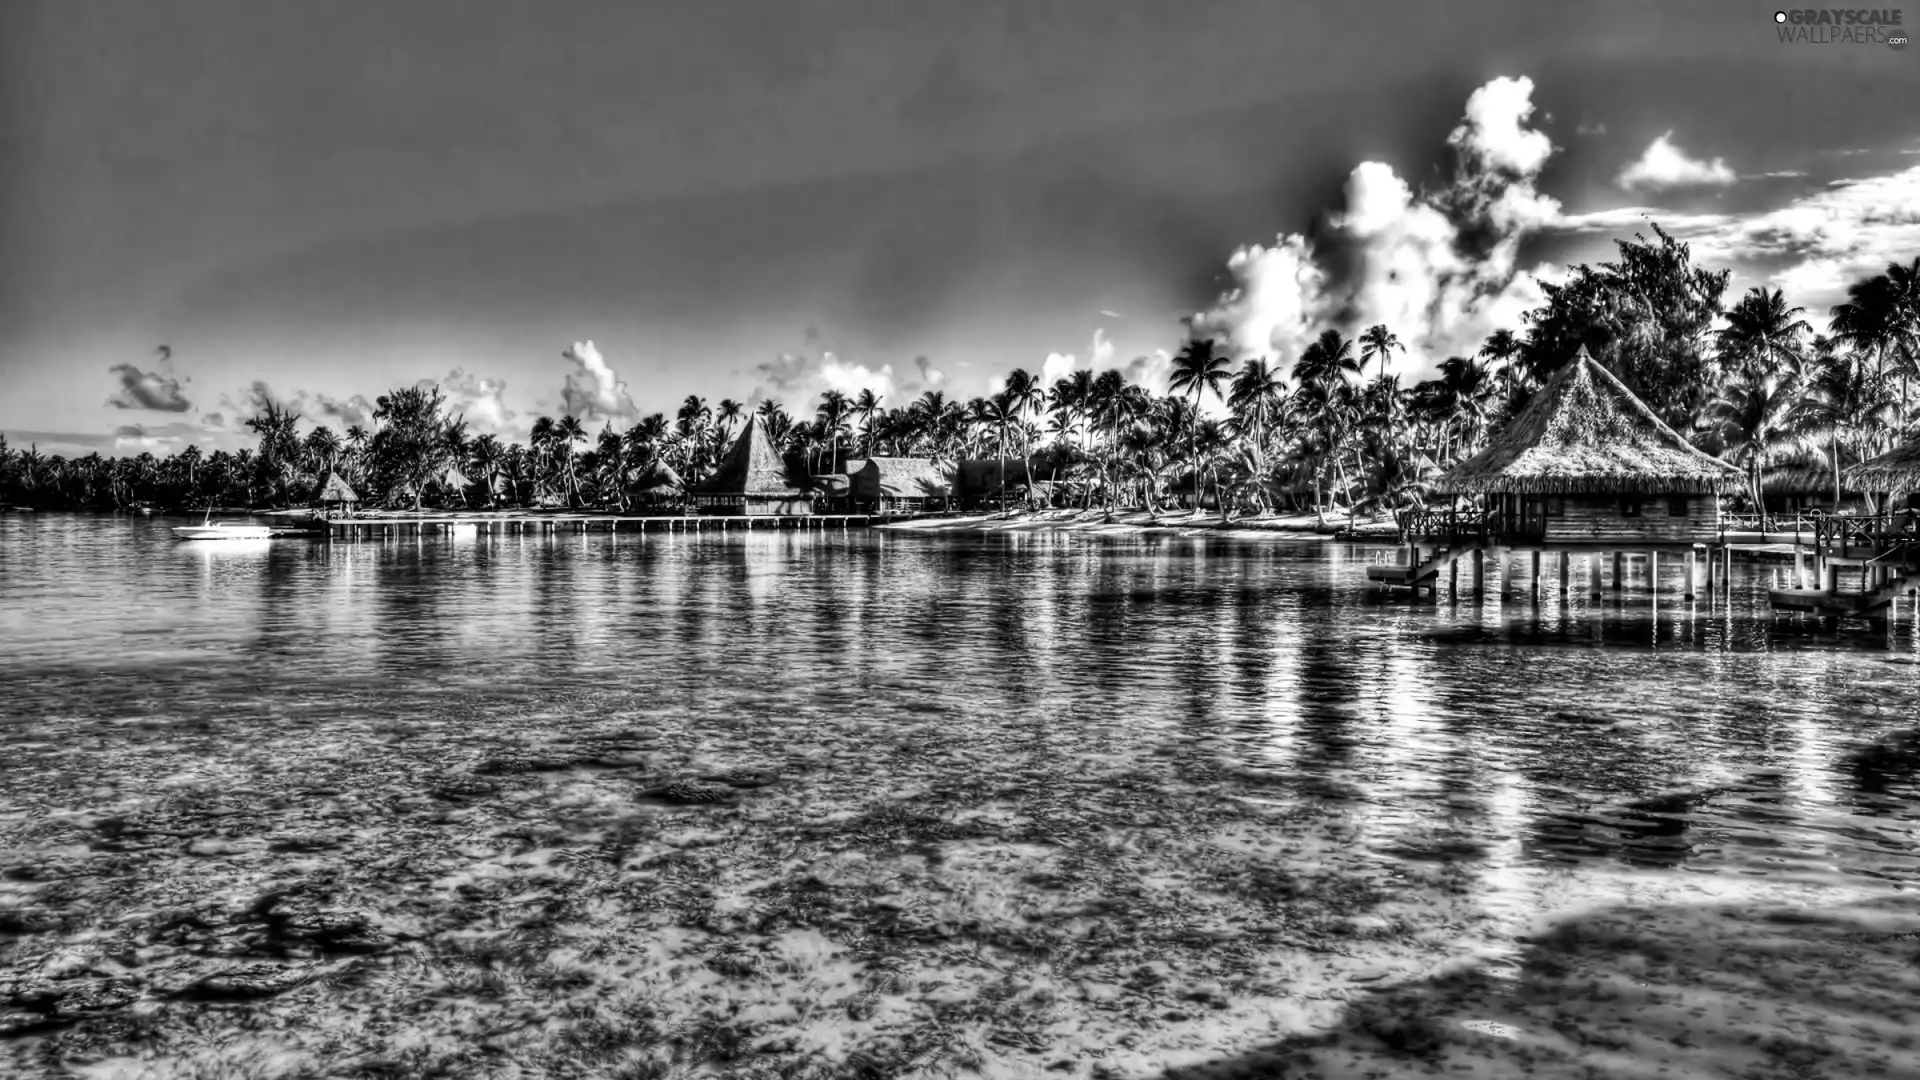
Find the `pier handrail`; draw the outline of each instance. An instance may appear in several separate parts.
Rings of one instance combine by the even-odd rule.
[[[1395,517],[1403,544],[1417,538],[1450,542],[1487,536],[1490,512],[1478,509],[1457,510],[1448,508],[1411,508],[1396,511]]]

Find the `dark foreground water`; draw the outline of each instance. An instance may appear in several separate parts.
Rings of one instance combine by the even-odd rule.
[[[1901,903],[1920,880],[1914,744],[1920,652],[1910,628],[1832,630],[1767,615],[1763,581],[1736,568],[1733,595],[1687,605],[1667,594],[1409,606],[1370,597],[1360,548],[1155,535],[830,533],[711,536],[455,536],[380,542],[171,542],[164,521],[38,515],[0,517],[0,984],[0,1065],[99,1076],[423,1067],[438,1055],[457,1073],[655,1075],[806,1057],[877,1076],[940,1065],[1101,1075],[1240,1052],[1250,1022],[1297,998],[1301,1025],[1333,1023],[1347,986],[1456,959],[1500,979],[1523,975],[1526,937],[1565,917],[1626,905],[1826,908],[1864,901]],[[705,989],[749,1035],[698,1035],[656,1003],[561,1039],[558,1002],[614,994],[641,977]],[[971,962],[985,973],[950,997],[1038,1005],[943,1005],[940,992],[874,971],[958,972]],[[1137,1033],[1133,1059],[1066,1041],[1091,1016]],[[354,1012],[382,994],[444,1002],[398,1023]],[[659,795],[662,783],[719,774],[713,804]],[[1316,974],[1286,958],[1332,935],[1345,942]],[[753,940],[764,961],[725,961],[728,936]],[[1100,904],[1129,906],[1128,938],[1088,944],[1117,931]],[[507,959],[468,956],[477,941],[526,945]],[[845,984],[848,1004],[829,1022],[813,1008]],[[889,1050],[847,1050],[898,1029]]]

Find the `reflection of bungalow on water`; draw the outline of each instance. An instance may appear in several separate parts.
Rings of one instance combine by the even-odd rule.
[[[793,475],[767,435],[757,414],[749,414],[735,443],[719,463],[713,474],[695,486],[691,499],[703,513],[719,515],[804,515],[812,513],[812,499],[807,483]]]
[[[1719,491],[1738,489],[1742,473],[1736,466],[1698,450],[1662,421],[1582,348],[1571,362],[1547,380],[1519,416],[1482,451],[1444,474],[1435,486],[1440,493],[1483,499],[1482,509],[1415,512],[1405,519],[1410,558],[1406,566],[1368,568],[1376,582],[1437,589],[1440,571],[1456,577],[1459,558],[1470,554],[1478,586],[1487,552],[1505,563],[1517,551],[1531,554],[1533,589],[1538,593],[1542,553],[1557,552],[1563,593],[1571,587],[1571,556],[1586,554],[1592,594],[1599,595],[1605,553],[1613,553],[1613,588],[1622,588],[1630,554],[1644,555],[1655,582],[1661,553],[1678,557],[1685,568],[1687,598],[1693,595],[1697,548],[1717,542],[1720,525]]]

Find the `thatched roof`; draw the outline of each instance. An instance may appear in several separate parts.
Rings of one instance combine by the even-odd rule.
[[[683,488],[683,479],[669,466],[663,462],[656,464],[652,469],[634,478],[627,490],[636,493],[645,493],[675,490]]]
[[[1823,494],[1831,495],[1834,489],[1834,474],[1831,464],[1810,457],[1804,459],[1783,461],[1763,471],[1761,475],[1762,494],[1784,495]]]
[[[1852,490],[1897,494],[1920,490],[1920,442],[1914,442],[1843,470],[1844,485]]]
[[[361,501],[359,497],[340,475],[335,471],[329,470],[314,497],[314,501],[322,503],[349,503]]]
[[[787,466],[775,449],[757,414],[749,414],[734,445],[722,459],[714,473],[696,488],[700,493],[782,497],[793,497],[805,494],[806,489],[790,478]]]
[[[856,496],[863,498],[945,498],[951,494],[954,484],[954,468],[952,464],[929,458],[895,457],[875,457],[862,461],[848,462],[847,473]]]
[[[1515,420],[1480,453],[1444,473],[1434,486],[1438,492],[1469,494],[1516,493],[1526,494],[1687,493],[1713,492],[1739,481],[1739,468],[1696,449],[1657,417],[1612,374],[1594,361],[1582,346],[1573,361],[1552,376]]]

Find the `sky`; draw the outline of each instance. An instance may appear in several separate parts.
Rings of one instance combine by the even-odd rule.
[[[1788,40],[1767,4],[1380,0],[1363,7],[1275,0],[971,0],[964,4],[886,0],[572,0],[550,5],[414,0],[11,0],[0,7],[0,434],[52,454],[250,446],[243,424],[269,395],[335,427],[364,423],[379,393],[426,379],[442,386],[474,430],[519,435],[542,413],[622,427],[685,398],[775,399],[806,415],[822,390],[871,387],[896,406],[931,388],[971,398],[1017,367],[1047,376],[1112,366],[1163,390],[1167,359],[1193,325],[1286,366],[1320,328],[1387,322],[1411,348],[1392,365],[1409,382],[1508,325],[1571,263],[1599,260],[1653,219],[1693,244],[1697,259],[1735,270],[1734,290],[1772,284],[1822,322],[1849,280],[1920,253],[1920,47],[1893,50],[1880,30],[1848,40]],[[1913,26],[1920,8],[1878,10]]]

